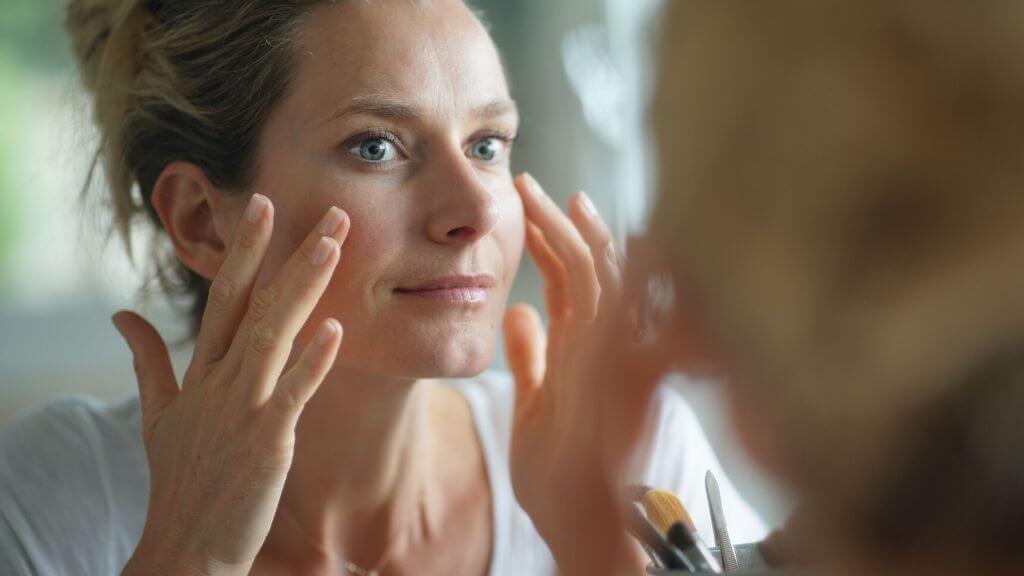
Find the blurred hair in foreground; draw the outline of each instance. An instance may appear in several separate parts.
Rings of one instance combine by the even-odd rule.
[[[687,308],[686,323],[694,316],[726,353],[732,379],[726,387],[738,419],[749,417],[762,426],[739,430],[751,446],[784,447],[760,453],[761,460],[810,501],[860,548],[882,556],[896,553],[924,557],[940,549],[944,560],[999,564],[1024,561],[1024,440],[1019,423],[1024,404],[1024,3],[1016,1],[796,0],[777,2],[674,0],[669,5],[660,64],[660,86],[653,114],[660,146],[660,196],[652,232]]]

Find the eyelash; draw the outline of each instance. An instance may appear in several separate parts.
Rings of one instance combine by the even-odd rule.
[[[389,142],[401,151],[403,147],[400,139],[397,135],[390,131],[382,129],[375,129],[367,131],[347,140],[342,146],[343,150],[347,153],[352,148],[368,140],[381,139]],[[503,142],[506,146],[506,152],[510,152],[514,146],[518,136],[499,130],[491,130],[477,133],[470,143],[474,144],[485,139],[494,139]],[[390,163],[378,163],[364,162],[362,163],[378,169],[385,167]]]
[[[517,139],[515,135],[499,131],[487,131],[479,134],[471,141],[475,143],[485,139],[493,139],[498,140],[506,144],[507,144],[510,149],[515,143]]]

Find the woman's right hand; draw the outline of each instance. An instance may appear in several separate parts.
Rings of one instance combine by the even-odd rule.
[[[119,312],[112,320],[132,350],[142,406],[143,438],[150,469],[149,508],[140,544],[125,568],[124,574],[247,574],[269,532],[293,457],[294,430],[302,409],[318,388],[336,358],[343,330],[335,318],[323,321],[297,361],[284,373],[294,340],[328,285],[350,226],[348,215],[333,206],[271,282],[253,293],[273,228],[273,207],[268,198],[254,194],[238,229],[236,239],[213,281],[194,352],[179,391],[166,346],[154,327],[133,312]]]

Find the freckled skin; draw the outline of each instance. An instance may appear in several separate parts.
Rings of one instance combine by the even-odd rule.
[[[336,205],[349,213],[353,225],[331,284],[296,342],[296,352],[311,335],[311,328],[330,315],[339,319],[345,327],[345,342],[337,364],[349,370],[397,378],[473,376],[490,365],[508,294],[520,261],[523,243],[523,210],[510,173],[507,144],[492,163],[473,157],[473,146],[487,133],[515,134],[519,121],[514,109],[498,115],[477,115],[483,105],[511,100],[497,52],[483,27],[459,0],[447,0],[420,5],[404,2],[351,2],[315,7],[302,39],[291,93],[272,114],[263,132],[258,163],[260,170],[254,190],[269,197],[276,207],[274,236],[256,289],[270,280],[330,205]],[[485,304],[476,308],[433,304],[395,295],[394,287],[442,276],[485,273],[493,275],[496,281]],[[351,151],[368,133],[392,132],[397,138],[396,159],[379,168]],[[362,113],[324,121],[353,103],[382,98],[409,108],[414,114],[401,118]]]

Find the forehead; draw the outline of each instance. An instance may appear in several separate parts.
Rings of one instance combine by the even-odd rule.
[[[341,105],[354,99],[378,99],[401,102],[412,108],[455,116],[501,99],[508,99],[508,88],[497,51],[486,30],[461,0],[348,0],[335,4],[320,5],[312,10],[297,48],[298,65],[293,84],[293,99],[309,114],[328,115]]]

